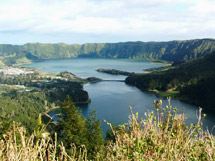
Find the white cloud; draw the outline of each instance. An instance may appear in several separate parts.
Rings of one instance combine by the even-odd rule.
[[[8,32],[21,31],[26,33],[43,34],[57,34],[64,33],[102,35],[114,35],[131,37],[132,41],[136,37],[145,37],[150,38],[150,34],[154,38],[156,35],[163,36],[164,40],[168,38],[181,37],[186,34],[186,37],[190,35],[190,38],[197,38],[202,36],[211,37],[215,36],[214,30],[215,26],[214,20],[215,18],[215,2],[210,0],[149,0],[85,0],[9,0],[4,2],[0,2],[0,32]]]

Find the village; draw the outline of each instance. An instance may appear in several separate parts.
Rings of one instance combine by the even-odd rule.
[[[0,69],[0,74],[2,71],[3,74],[8,75],[13,75],[28,74],[33,73],[33,71],[27,71],[24,69],[10,67],[6,67],[8,68]]]

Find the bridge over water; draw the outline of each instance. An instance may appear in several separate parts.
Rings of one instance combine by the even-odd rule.
[[[125,80],[101,80],[103,81],[107,81],[118,82],[125,82]]]

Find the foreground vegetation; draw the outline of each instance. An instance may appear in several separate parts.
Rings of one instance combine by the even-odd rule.
[[[185,123],[185,118],[184,113],[180,114],[177,113],[177,108],[172,108],[170,104],[164,108],[162,108],[162,101],[154,101],[156,112],[152,112],[146,113],[144,118],[139,119],[138,113],[134,114],[131,107],[131,114],[129,122],[116,128],[106,121],[112,130],[113,140],[108,139],[105,143],[102,144],[102,138],[98,141],[101,137],[99,130],[92,130],[94,128],[99,126],[99,122],[95,121],[88,121],[88,128],[83,129],[84,123],[74,106],[67,100],[62,104],[62,108],[71,111],[67,114],[70,115],[72,112],[76,119],[73,119],[64,115],[61,121],[68,125],[63,126],[60,133],[54,132],[53,135],[46,130],[47,125],[42,124],[39,116],[38,126],[32,135],[27,136],[24,128],[14,123],[11,130],[4,134],[2,139],[0,142],[0,160],[69,160],[73,161],[78,160],[105,160],[109,161],[128,160],[208,160],[210,161],[215,160],[215,138],[207,131],[202,131],[202,121],[206,115],[202,113],[201,108],[199,111],[199,116],[197,124],[192,124],[188,127]],[[91,133],[90,143],[89,141],[84,135],[88,134],[87,129],[91,129],[91,132],[97,131],[99,133]],[[81,125],[77,128],[81,130],[75,130],[76,125]],[[63,123],[59,123],[59,126]]]
[[[185,63],[170,67],[167,69],[160,69],[150,73],[146,74],[132,74],[126,79],[126,83],[134,85],[143,90],[156,91],[161,95],[165,96],[170,94],[178,97],[183,100],[188,101],[199,106],[204,107],[210,110],[215,110],[215,102],[212,100],[215,96],[215,92],[214,94],[215,88],[215,52],[211,53],[198,59]]]

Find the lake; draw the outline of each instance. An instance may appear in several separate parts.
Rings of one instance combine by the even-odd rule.
[[[130,113],[129,106],[132,106],[134,112],[138,112],[140,116],[144,117],[145,112],[155,110],[154,103],[153,105],[154,100],[163,100],[163,107],[165,107],[168,103],[166,99],[161,98],[157,97],[152,93],[144,92],[133,86],[128,85],[123,82],[111,81],[104,81],[96,83],[91,83],[84,85],[84,88],[89,94],[91,101],[88,105],[78,105],[81,109],[84,116],[88,116],[89,112],[93,109],[96,109],[98,119],[101,120],[103,132],[109,128],[103,120],[119,125],[128,122]],[[154,64],[148,61],[140,61],[120,59],[103,59],[81,58],[76,58],[74,59],[55,59],[47,60],[40,62],[36,62],[28,65],[29,67],[40,68],[40,71],[54,73],[58,73],[62,71],[68,71],[80,77],[86,78],[93,76],[106,80],[124,80],[127,76],[119,75],[112,75],[95,71],[96,69],[101,68],[105,68],[122,70],[131,72],[144,73],[143,69],[158,67],[162,65]],[[187,118],[186,123],[197,123],[198,107],[178,100],[172,100],[171,103],[173,107],[177,107],[181,113],[183,105],[185,108],[185,115]],[[204,129],[209,128],[210,132],[215,122],[215,114],[210,112],[204,112],[207,113],[207,116],[203,121],[204,125]],[[51,112],[52,115],[58,111]],[[215,133],[215,130],[212,132]]]

